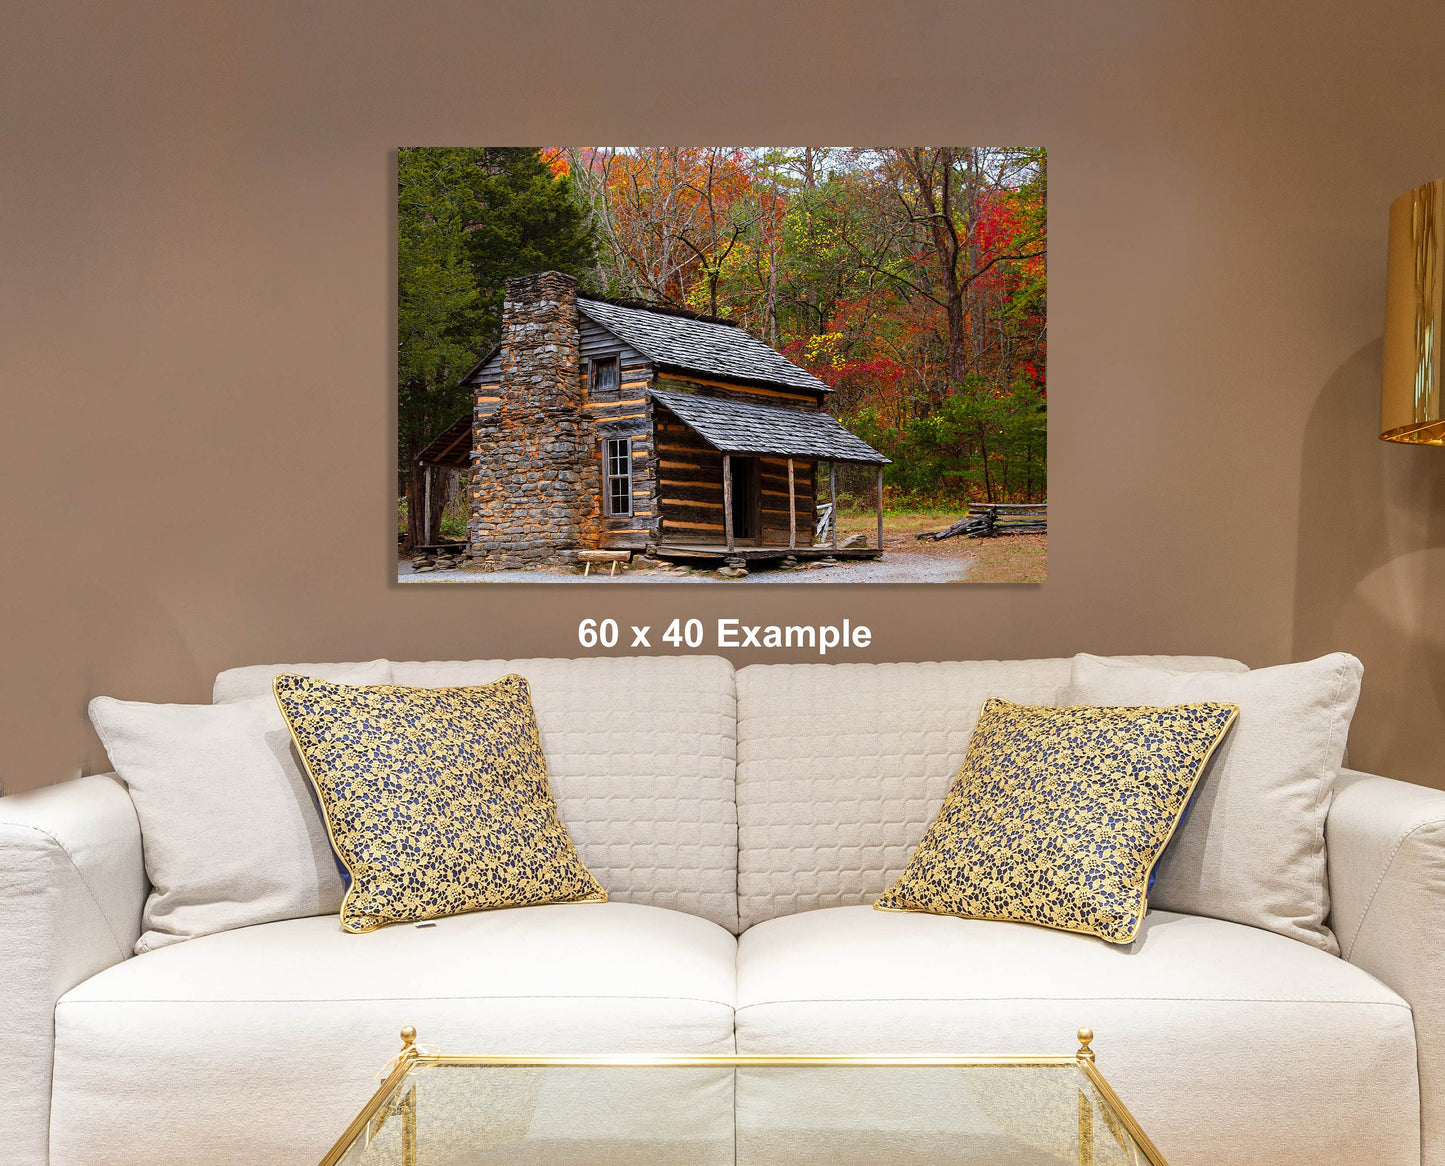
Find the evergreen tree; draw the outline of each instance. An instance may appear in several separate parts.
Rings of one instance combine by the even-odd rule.
[[[415,545],[423,528],[423,474],[415,457],[436,434],[471,406],[461,379],[500,338],[505,279],[554,269],[582,277],[595,265],[595,244],[590,222],[566,177],[556,177],[536,148],[402,148],[398,155],[398,481],[407,501],[408,546]],[[431,529],[438,529],[443,492],[434,491]]]

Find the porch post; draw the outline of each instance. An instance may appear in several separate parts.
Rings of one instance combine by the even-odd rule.
[[[883,469],[880,464],[877,471],[877,519],[878,551],[882,551],[884,517],[883,516]]]
[[[723,513],[726,547],[729,552],[735,551],[734,529],[732,510],[732,482],[730,453],[723,453]]]
[[[424,484],[423,533],[423,545],[431,545],[430,520],[431,522],[430,507],[431,486],[433,469],[432,464],[427,464],[425,467]]]
[[[836,463],[830,461],[830,501],[832,508],[831,518],[832,522],[832,546],[835,551],[838,547],[838,510],[836,488]]]
[[[790,550],[796,549],[796,515],[795,494],[794,461],[790,456],[788,463],[789,509],[790,531],[789,546]]]

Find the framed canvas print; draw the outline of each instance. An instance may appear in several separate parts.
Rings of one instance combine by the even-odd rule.
[[[1044,582],[1047,562],[1046,150],[1035,147],[567,147],[402,148],[398,152],[398,581],[405,582],[967,583]]]

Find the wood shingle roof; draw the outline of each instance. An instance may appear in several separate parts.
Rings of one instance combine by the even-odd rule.
[[[663,368],[808,390],[823,393],[832,392],[826,384],[741,328],[734,325],[623,306],[609,302],[578,297],[578,310]]]
[[[650,396],[716,449],[724,453],[779,456],[880,465],[889,463],[888,459],[823,412],[756,405],[724,398],[652,390]]]

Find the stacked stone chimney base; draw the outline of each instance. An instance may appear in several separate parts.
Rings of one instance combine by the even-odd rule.
[[[470,549],[474,566],[482,570],[519,569],[569,561],[578,548],[595,544],[596,471],[593,428],[584,420],[579,377],[579,337],[575,279],[555,271],[508,280],[504,305],[500,403],[477,403],[474,423],[475,460],[469,528]]]

